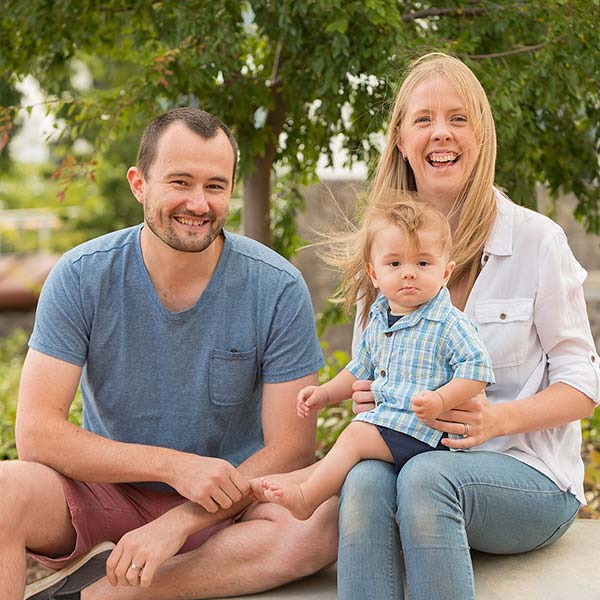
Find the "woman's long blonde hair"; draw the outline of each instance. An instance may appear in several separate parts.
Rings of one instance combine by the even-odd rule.
[[[348,313],[352,312],[356,303],[361,302],[360,321],[364,329],[368,320],[370,307],[380,293],[373,285],[366,267],[371,261],[371,251],[374,238],[377,232],[389,225],[397,226],[409,243],[418,247],[419,242],[418,233],[426,229],[433,229],[438,235],[441,253],[450,256],[452,245],[452,241],[449,224],[445,216],[426,202],[419,200],[416,193],[396,190],[375,196],[371,196],[363,209],[359,226],[347,221],[347,231],[324,234],[319,253],[322,259],[341,273],[341,282],[336,295],[337,300],[343,302],[344,308]]]
[[[420,57],[409,68],[396,97],[388,129],[387,143],[378,165],[371,187],[371,196],[376,198],[394,190],[416,191],[414,174],[408,162],[404,160],[397,145],[397,137],[402,125],[408,98],[417,85],[432,76],[442,76],[446,78],[464,102],[469,122],[473,128],[479,148],[479,152],[473,169],[464,188],[454,204],[451,214],[457,218],[457,224],[453,232],[453,247],[452,256],[457,265],[449,282],[465,281],[466,287],[466,300],[478,274],[483,247],[493,225],[496,214],[495,194],[493,190],[496,154],[496,133],[491,109],[483,87],[470,69],[458,59],[442,53],[435,52]]]

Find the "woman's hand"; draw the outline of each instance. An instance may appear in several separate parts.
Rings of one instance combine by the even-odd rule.
[[[467,437],[462,437],[458,439],[444,438],[441,443],[450,448],[461,449],[473,447],[501,434],[499,417],[497,407],[490,403],[484,391],[458,407],[441,414],[433,423],[433,427],[440,431],[461,436],[468,432]]]
[[[375,408],[375,404],[371,388],[372,381],[368,380],[357,380],[352,385],[353,392],[352,396],[353,404],[353,412],[357,414],[371,410]]]

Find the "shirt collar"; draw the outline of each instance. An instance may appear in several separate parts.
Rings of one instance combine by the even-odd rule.
[[[499,256],[510,256],[513,252],[513,241],[512,237],[513,233],[514,206],[512,202],[497,189],[494,188],[497,212],[494,224],[486,241],[484,247],[484,254],[491,254]]]
[[[414,311],[404,316],[393,325],[391,329],[400,329],[414,325],[423,318],[429,320],[443,322],[446,318],[452,307],[449,293],[446,287],[442,287],[436,296],[424,304]],[[383,296],[379,296],[372,306],[371,311],[372,316],[382,319],[385,323],[387,329],[387,311],[389,307],[388,300]]]

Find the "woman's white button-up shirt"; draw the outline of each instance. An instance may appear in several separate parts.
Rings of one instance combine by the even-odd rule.
[[[496,383],[485,389],[490,402],[504,402],[529,397],[553,383],[562,382],[576,388],[597,403],[600,399],[600,359],[595,349],[588,320],[582,285],[587,273],[574,258],[562,229],[549,218],[515,204],[497,191],[497,218],[484,248],[481,271],[470,294],[465,311],[476,323],[491,358]],[[584,504],[583,480],[584,468],[581,458],[581,431],[579,421],[544,430],[493,438],[472,449],[501,452],[510,455],[544,473],[562,489],[570,491]],[[355,325],[354,348],[360,339],[360,329]]]

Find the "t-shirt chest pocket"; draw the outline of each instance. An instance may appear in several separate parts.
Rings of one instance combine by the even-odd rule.
[[[244,402],[254,390],[257,376],[257,349],[253,349],[246,351],[212,349],[210,356],[209,392],[211,402],[216,405],[225,406],[233,406]]]
[[[478,326],[479,333],[488,351],[494,369],[519,365],[525,361],[528,352],[529,336],[533,319],[533,299],[527,298],[517,298],[515,299],[499,299],[487,300],[478,302],[475,307],[475,320]]]

